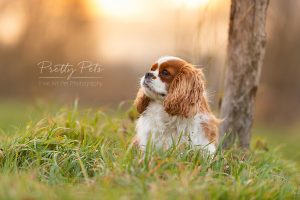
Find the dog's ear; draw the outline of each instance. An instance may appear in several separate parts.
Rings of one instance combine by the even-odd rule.
[[[143,88],[140,88],[137,94],[136,98],[134,102],[134,104],[137,109],[138,113],[143,113],[146,109],[150,102],[150,98],[145,95],[144,90]]]
[[[176,76],[172,82],[169,89],[168,94],[165,99],[164,102],[165,111],[169,114],[172,115],[182,116],[187,118],[195,115],[200,111],[207,110],[207,102],[204,96],[204,77],[202,71],[199,69],[197,69],[190,65],[186,65],[188,66],[184,66]]]

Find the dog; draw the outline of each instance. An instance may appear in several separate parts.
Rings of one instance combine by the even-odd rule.
[[[165,56],[158,59],[152,66],[150,70],[141,78],[140,85],[134,104],[137,110],[140,115],[136,123],[136,134],[134,142],[144,151],[149,141],[157,148],[161,148],[165,149],[169,148],[173,145],[185,143],[190,145],[194,148],[199,147],[206,150],[211,153],[215,152],[217,143],[218,133],[218,127],[219,121],[212,112],[208,103],[203,72],[186,61],[180,58],[172,56]]]

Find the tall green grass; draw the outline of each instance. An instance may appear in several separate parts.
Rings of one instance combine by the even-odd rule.
[[[76,104],[73,108],[63,109],[55,115],[49,115],[38,121],[28,123],[25,128],[17,131],[13,137],[8,137],[0,142],[1,149],[0,156],[0,199],[121,199],[275,199],[300,199],[299,187],[300,179],[298,166],[291,161],[286,161],[281,158],[276,150],[266,150],[260,148],[249,151],[234,149],[222,152],[220,148],[214,155],[209,155],[204,152],[194,150],[185,145],[175,146],[166,151],[162,151],[149,148],[145,153],[138,150],[131,142],[134,135],[134,120],[136,113],[132,111],[123,111],[114,116],[105,114],[101,111],[78,111]]]

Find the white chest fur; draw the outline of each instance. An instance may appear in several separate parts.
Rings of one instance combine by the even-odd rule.
[[[207,120],[207,115],[203,114],[198,114],[191,118],[185,118],[178,116],[171,116],[163,110],[164,108],[161,103],[157,102],[151,102],[147,108],[137,121],[136,127],[137,135],[139,142],[140,147],[144,149],[148,142],[150,138],[153,143],[156,147],[169,148],[172,144],[183,143],[187,143],[195,147],[204,147],[210,152],[214,152],[215,148],[214,144],[210,144],[204,133],[202,128],[201,123]]]

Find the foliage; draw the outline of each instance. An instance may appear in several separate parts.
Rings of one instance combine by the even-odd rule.
[[[78,111],[76,106],[72,109],[64,109],[55,115],[46,117],[35,123],[31,122],[22,130],[17,131],[15,135],[2,140],[0,144],[2,149],[0,153],[0,199],[96,199],[100,198],[115,199],[233,199],[300,199],[299,189],[300,179],[298,168],[293,162],[280,159],[276,150],[266,150],[260,148],[247,152],[236,149],[223,152],[219,148],[217,153],[213,155],[208,155],[204,152],[194,150],[187,146],[175,146],[165,152],[148,148],[146,152],[141,152],[131,143],[134,132],[133,118],[137,114],[131,111],[119,111],[117,115],[110,116],[100,111]]]

